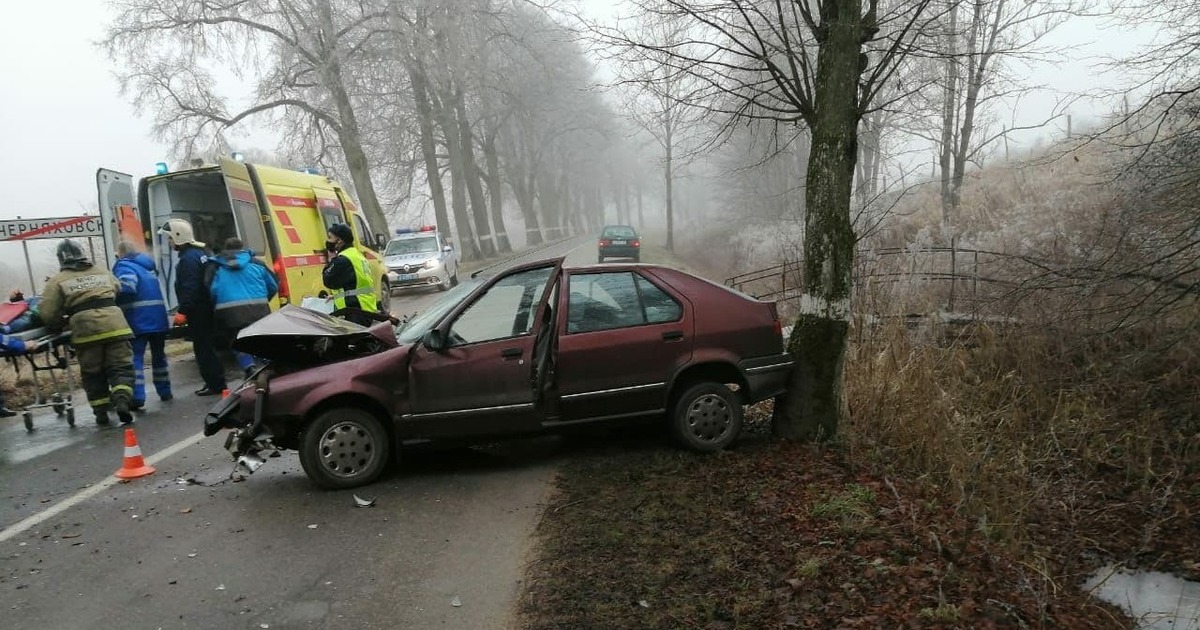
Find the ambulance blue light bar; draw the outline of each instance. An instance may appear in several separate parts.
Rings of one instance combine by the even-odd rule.
[[[165,162],[158,162],[155,166],[156,174],[161,175],[167,174],[169,171],[168,164]]]

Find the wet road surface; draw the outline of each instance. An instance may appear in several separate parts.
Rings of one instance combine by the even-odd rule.
[[[36,431],[27,434],[19,417],[0,420],[0,628],[437,628],[503,628],[516,591],[527,544],[554,469],[555,440],[532,440],[497,448],[411,453],[378,482],[355,492],[376,502],[373,508],[357,508],[352,491],[320,491],[306,479],[294,452],[271,460],[244,483],[229,480],[232,464],[222,447],[224,434],[205,439],[199,435],[203,414],[215,400],[191,395],[200,383],[190,357],[172,364],[176,400],[165,404],[152,399],[134,424],[142,452],[158,471],[151,476],[120,484],[111,476],[122,461],[123,430],[95,428],[89,410],[78,408],[76,429],[46,412],[35,417]],[[591,237],[583,237],[513,262],[567,254],[574,265],[594,261]],[[393,313],[423,309],[441,294],[420,288],[393,296]]]

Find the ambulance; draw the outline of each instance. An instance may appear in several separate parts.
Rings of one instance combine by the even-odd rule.
[[[285,304],[300,305],[304,297],[318,297],[323,290],[322,270],[329,257],[325,250],[326,228],[338,223],[349,224],[355,236],[355,245],[371,264],[381,310],[387,311],[390,299],[388,272],[383,263],[386,227],[377,232],[341,186],[311,169],[301,171],[244,163],[238,159],[222,158],[218,164],[171,172],[165,163],[157,164],[157,173],[135,182],[131,175],[102,168],[96,173],[107,263],[113,265],[117,242],[124,238],[140,246],[155,259],[169,308],[174,310],[178,303],[174,291],[177,257],[166,236],[157,232],[169,219],[187,219],[193,227],[196,239],[218,252],[225,239],[236,235],[274,270],[281,290],[271,306],[274,310]]]

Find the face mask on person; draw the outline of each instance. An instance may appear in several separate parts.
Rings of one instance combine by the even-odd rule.
[[[339,242],[335,240],[330,240],[325,243],[327,251],[337,251],[339,247]]]

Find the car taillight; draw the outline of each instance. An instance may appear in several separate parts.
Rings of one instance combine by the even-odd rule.
[[[610,241],[605,239],[601,239],[600,241],[599,239],[599,246],[602,247],[606,247],[610,245]]]
[[[635,247],[640,247],[640,240],[633,240],[632,242],[632,246]]]
[[[288,286],[285,270],[282,258],[277,258],[273,266],[278,285],[278,296],[281,305],[289,303],[290,292]]]

